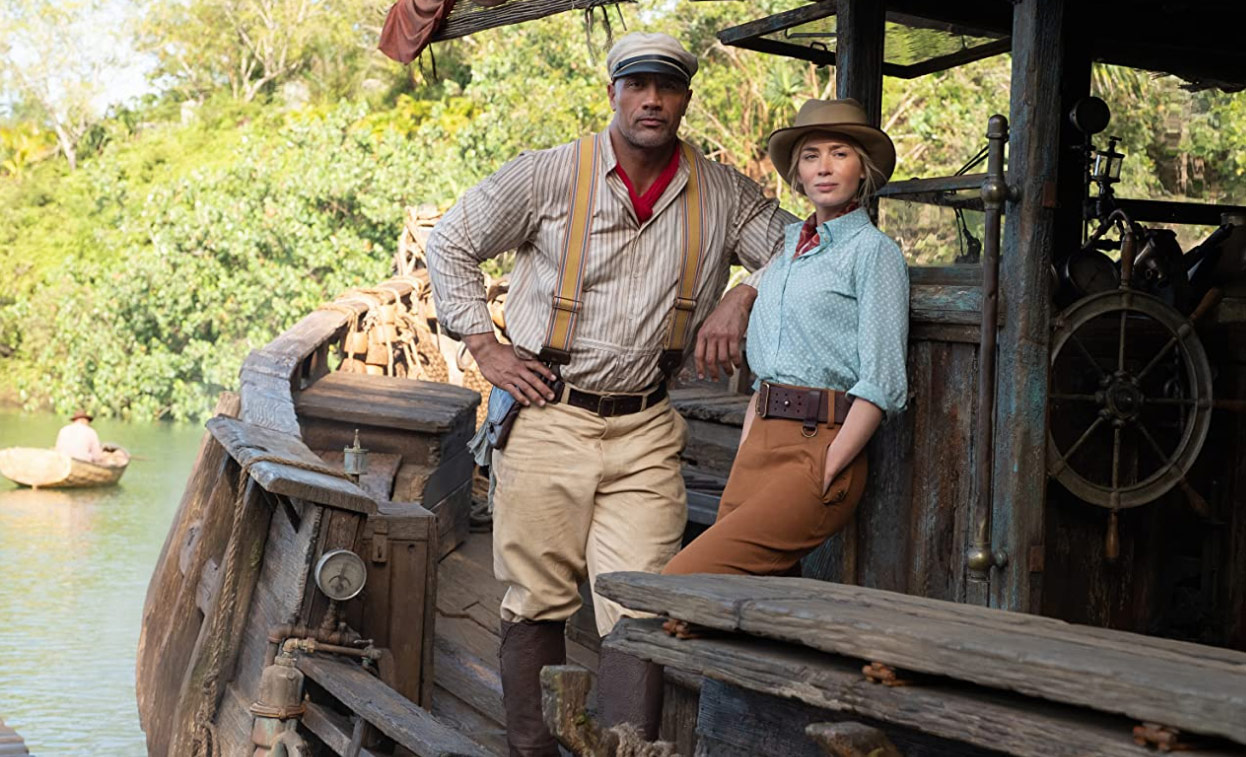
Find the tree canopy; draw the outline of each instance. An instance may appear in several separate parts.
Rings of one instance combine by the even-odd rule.
[[[385,277],[407,204],[430,203],[443,206],[520,151],[553,146],[608,123],[604,58],[609,41],[599,15],[587,33],[584,15],[571,13],[441,44],[410,68],[391,63],[373,49],[385,7],[360,0],[153,0],[128,42],[151,57],[157,94],[86,121],[65,151],[56,120],[31,91],[17,88],[12,45],[3,50],[7,114],[0,123],[0,396],[63,410],[85,403],[100,412],[140,418],[198,418],[210,411],[215,392],[233,385],[243,356],[343,289]],[[808,211],[786,191],[765,156],[765,136],[791,119],[806,97],[834,97],[834,70],[720,45],[717,30],[796,5],[796,0],[720,3],[645,1],[621,10],[628,29],[668,30],[703,61],[682,133],[715,159],[736,167],[796,212]],[[1182,90],[1176,80],[1118,68],[1098,68],[1093,85],[1115,111],[1109,133],[1121,135],[1128,156],[1121,196],[1246,202],[1246,97]],[[1007,111],[1010,60],[1005,55],[913,80],[885,80],[882,122],[898,145],[898,178],[951,174],[980,149],[988,115]],[[914,264],[950,262],[959,251],[952,213],[886,201],[883,222]],[[57,16],[46,0],[0,0],[23,24]],[[79,73],[84,94],[93,91],[88,74]],[[75,172],[59,154],[76,156]]]

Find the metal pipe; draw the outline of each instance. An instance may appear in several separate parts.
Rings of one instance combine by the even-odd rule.
[[[304,624],[284,624],[270,628],[267,638],[268,644],[266,652],[265,666],[273,664],[282,642],[289,638],[314,638],[317,642],[333,644],[362,644],[366,646],[371,644],[371,639],[365,640],[356,632],[343,624],[339,624],[337,631],[327,631],[323,628],[312,628]]]
[[[987,172],[981,191],[985,210],[982,291],[981,328],[979,348],[978,404],[975,443],[975,509],[981,513],[973,548],[966,558],[971,580],[988,580],[991,566],[1003,567],[1007,560],[1006,553],[993,551],[991,546],[993,445],[998,317],[998,294],[1002,218],[1005,201],[1016,198],[1016,191],[1008,186],[1004,170],[1004,152],[1008,137],[1008,123],[1005,117],[997,114],[990,117],[987,130],[988,146]]]

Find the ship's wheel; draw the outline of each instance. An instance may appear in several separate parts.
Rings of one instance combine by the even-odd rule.
[[[1057,315],[1051,350],[1051,415],[1048,428],[1047,457],[1049,473],[1079,499],[1111,510],[1114,528],[1116,511],[1149,503],[1179,485],[1191,493],[1184,479],[1207,438],[1212,406],[1212,370],[1192,321],[1158,298],[1129,289],[1127,283],[1119,289],[1085,297]],[[1112,544],[1115,530],[1110,528],[1108,544]]]

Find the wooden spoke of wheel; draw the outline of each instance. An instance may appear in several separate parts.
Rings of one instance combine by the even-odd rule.
[[[1070,340],[1078,349],[1085,359],[1094,369],[1099,379],[1102,380],[1106,378],[1106,374],[1097,361],[1074,331],[1070,336]]]
[[[1067,465],[1068,460],[1085,442],[1098,427],[1106,420],[1105,416],[1100,415],[1083,433],[1068,450],[1061,454],[1058,463],[1059,468]]]
[[[1049,399],[1057,401],[1084,402],[1099,404],[1103,404],[1103,400],[1096,395],[1082,394],[1062,394],[1054,393],[1049,395]]]

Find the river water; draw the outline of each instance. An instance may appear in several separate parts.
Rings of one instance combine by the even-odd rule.
[[[100,419],[94,424],[104,441],[119,443],[140,459],[133,460],[118,487],[90,490],[30,491],[0,478],[0,717],[23,736],[32,754],[41,757],[68,755],[134,757],[147,753],[136,709],[134,671],[142,608],[148,581],[189,474],[203,430],[200,425],[133,424]],[[22,414],[0,411],[0,446],[50,446],[64,419],[48,414]]]

